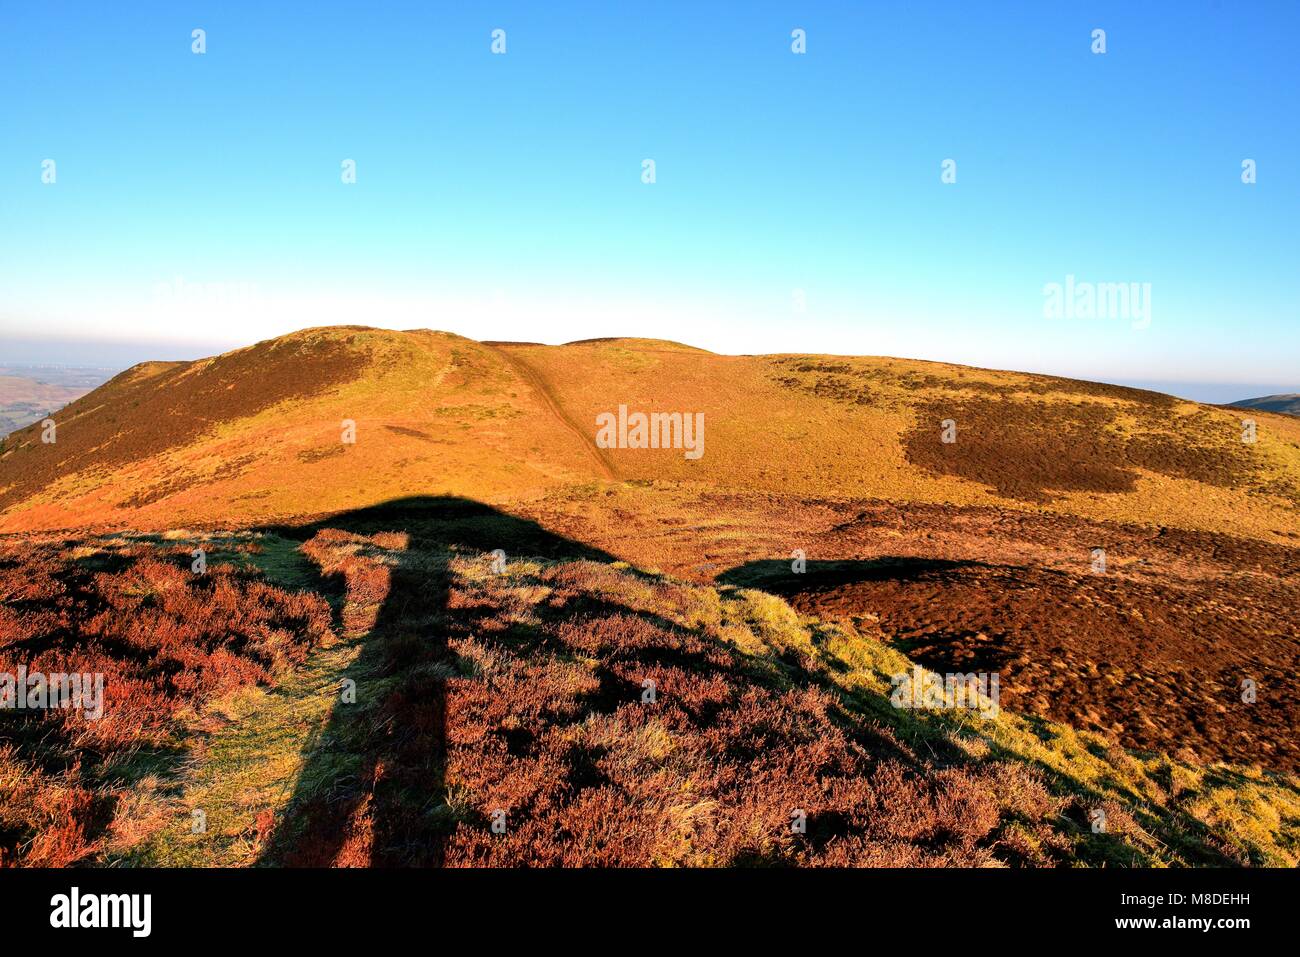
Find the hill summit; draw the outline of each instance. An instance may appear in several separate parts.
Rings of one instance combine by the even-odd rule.
[[[1238,414],[1156,393],[1074,380],[891,358],[798,355],[726,356],[658,340],[610,338],[554,346],[476,341],[444,332],[342,326],[305,330],[200,361],[138,364],[57,413],[52,434],[39,423],[11,435],[0,452],[0,532],[125,525],[143,529],[189,524],[239,526],[325,515],[410,495],[460,495],[495,504],[523,500],[590,483],[662,482],[716,490],[779,493],[792,489],[829,499],[868,498],[1051,510],[1082,516],[1222,531],[1280,540],[1300,532],[1300,422],[1259,412],[1254,443],[1244,443]],[[622,407],[643,415],[685,413],[704,422],[707,455],[663,454],[653,445],[597,443],[599,424]]]

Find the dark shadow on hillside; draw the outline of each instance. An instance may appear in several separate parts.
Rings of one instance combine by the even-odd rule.
[[[450,633],[473,633],[478,613],[473,609],[448,609],[452,583],[445,557],[453,550],[472,556],[502,549],[510,562],[523,558],[614,560],[603,552],[550,533],[533,521],[517,518],[472,500],[441,497],[412,497],[338,515],[306,526],[274,528],[276,534],[307,542],[327,528],[365,536],[383,532],[405,532],[410,538],[399,564],[391,569],[387,593],[358,655],[343,677],[356,681],[356,703],[343,703],[339,687],[321,689],[336,698],[328,725],[316,739],[282,818],[259,860],[261,865],[330,866],[335,864],[440,867],[446,862],[446,840],[457,822],[444,786],[448,727],[446,680],[463,669],[449,645]],[[340,599],[346,587],[341,574],[326,576],[327,589]]]
[[[868,560],[807,561],[804,572],[795,573],[789,560],[759,560],[732,568],[718,577],[719,583],[762,590],[790,601],[800,612],[822,618],[870,613],[879,610],[870,597],[870,589],[859,589],[854,586],[888,583],[914,583],[922,580],[944,586],[965,570],[1003,567],[972,560],[954,560],[901,556],[885,556]],[[978,654],[963,650],[975,632],[961,629],[946,630],[938,627],[930,629],[922,639],[904,639],[894,636],[892,644],[918,664],[939,672],[995,671],[1004,665],[1010,653],[1002,640],[984,638],[978,645]]]
[[[1014,566],[971,560],[952,560],[905,556],[886,556],[868,560],[807,561],[804,572],[796,574],[789,559],[760,560],[737,566],[717,576],[718,583],[761,590],[784,598],[803,613],[822,619],[838,613],[879,611],[872,597],[890,593],[890,589],[858,588],[854,586],[922,583],[946,586],[972,573],[1007,572],[1018,576],[1022,570]],[[885,635],[890,644],[916,663],[937,673],[1002,672],[1010,653],[1005,637],[990,628],[991,636],[981,634],[978,654],[955,658],[954,651],[969,642],[972,631],[931,626],[922,639]],[[1179,852],[1192,864],[1214,866],[1239,866],[1241,862],[1228,854],[1229,846],[1212,829],[1184,808],[1191,802],[1185,797],[1181,805],[1168,809],[1168,819],[1143,802],[1128,809],[1149,833],[1171,832],[1179,838]],[[1033,766],[1055,794],[1069,798],[1068,819],[1080,833],[1089,833],[1088,809],[1105,805],[1111,799],[1098,786],[978,731],[973,733],[984,741],[994,757]],[[1145,853],[1102,834],[1092,838],[1087,850],[1091,863],[1130,866],[1150,865]],[[1049,743],[1057,734],[1047,719],[1026,712],[1021,717],[1041,740]],[[1245,786],[1249,779],[1233,771],[1216,769],[1215,773],[1236,786]],[[1094,757],[1110,761],[1110,751],[1095,741],[1087,746]],[[1137,749],[1133,752],[1149,756],[1155,752]],[[1040,574],[1059,575],[1054,571],[1040,570]],[[1165,787],[1174,793],[1172,779]]]
[[[868,560],[843,560],[807,561],[803,572],[795,572],[789,559],[758,560],[734,567],[717,576],[717,583],[738,587],[753,588],[784,596],[872,581],[912,581],[931,574],[978,566],[992,567],[980,562],[922,558],[907,556],[887,556]]]

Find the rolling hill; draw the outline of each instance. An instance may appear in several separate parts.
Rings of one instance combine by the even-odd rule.
[[[102,721],[66,711],[0,713],[0,863],[126,865],[1294,865],[1300,862],[1300,704],[1291,690],[1300,667],[1300,420],[1257,411],[1252,443],[1237,411],[1110,385],[901,359],[805,355],[725,356],[655,339],[600,339],[559,346],[470,340],[444,332],[313,328],[202,361],[137,365],[57,413],[54,441],[27,427],[0,446],[0,675],[23,667],[105,674]],[[899,685],[928,676],[999,679],[999,694],[900,706]],[[662,413],[659,447],[631,447],[635,413]]]
[[[1261,415],[1255,445],[1242,444],[1240,421],[1231,411],[1115,386],[906,360],[815,356],[721,356],[669,342],[612,339],[553,346],[478,342],[435,331],[394,332],[348,327],[309,330],[195,363],[149,363],[127,371],[57,414],[57,443],[43,444],[37,426],[13,434],[0,453],[0,532],[127,524],[139,528],[297,520],[414,494],[467,495],[496,504],[529,499],[586,482],[661,482],[707,490],[811,496],[997,506],[1222,532],[1284,542],[1300,532],[1300,423],[1282,415]],[[632,411],[703,413],[707,446],[698,460],[666,449],[596,448],[597,417],[622,405]],[[940,441],[945,420],[955,423],[955,443]],[[344,422],[355,422],[355,444],[343,442]]]

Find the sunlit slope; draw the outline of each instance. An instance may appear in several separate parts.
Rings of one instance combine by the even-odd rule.
[[[192,523],[240,525],[348,509],[408,494],[453,494],[485,499],[591,478],[595,468],[586,445],[558,424],[552,411],[500,352],[476,342],[436,331],[402,333],[345,327],[307,330],[203,361],[136,366],[57,414],[56,442],[44,444],[39,426],[11,435],[0,455],[0,531],[110,524],[146,528]],[[346,442],[348,421],[355,424],[355,442]]]
[[[670,483],[813,499],[884,498],[901,501],[991,505],[1224,532],[1292,543],[1300,534],[1300,420],[1265,412],[1204,406],[1153,393],[1061,379],[908,360],[827,356],[725,356],[653,339],[603,339],[558,346],[477,342],[445,333],[336,327],[307,330],[195,363],[150,363],[135,367],[56,414],[57,442],[45,444],[39,424],[14,434],[0,450],[0,531],[96,526],[250,525],[333,513],[408,495],[457,495],[497,504],[626,481]],[[598,448],[598,416],[632,412],[704,414],[704,454],[691,459],[686,448]],[[1242,442],[1245,418],[1253,421],[1257,442]],[[346,442],[345,422],[355,422],[355,443]]]
[[[598,415],[619,411],[705,413],[705,454],[693,461],[680,450],[615,448],[605,454],[622,479],[683,481],[809,496],[859,497],[1041,508],[1090,517],[1173,525],[1290,540],[1300,531],[1300,424],[1288,417],[1205,406],[1156,393],[1057,378],[899,359],[826,356],[720,356],[671,344],[632,340],[608,340],[555,347],[510,344],[502,347],[533,368],[558,405],[595,435]],[[1245,416],[1255,421],[1255,443],[1242,442]],[[953,423],[952,443],[942,442],[945,420]]]

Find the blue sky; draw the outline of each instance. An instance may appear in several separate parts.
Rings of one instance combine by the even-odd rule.
[[[83,354],[86,340],[114,340],[113,350],[197,354],[321,323],[444,328],[477,338],[558,341],[597,335],[664,336],[728,353],[794,351],[903,355],[1112,380],[1251,384],[1300,389],[1300,228],[1300,3],[550,3],[546,4],[314,3],[306,13],[230,1],[218,3],[4,3],[0,19],[0,337],[29,359]],[[1044,285],[1075,282],[1150,284],[1149,321],[1044,317]],[[506,55],[491,53],[491,31],[506,30]],[[1242,160],[1256,160],[1258,182],[1241,183]],[[806,30],[807,54],[790,51],[794,28]],[[192,29],[206,30],[207,53],[192,53]],[[341,183],[342,160],[356,161],[357,183]],[[956,160],[957,182],[940,182],[943,160]],[[1095,28],[1106,30],[1106,54],[1091,52]],[[41,183],[43,160],[56,161],[56,183]],[[655,160],[656,183],[642,183],[642,160]]]

